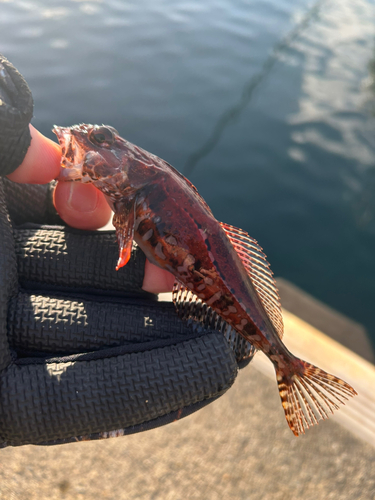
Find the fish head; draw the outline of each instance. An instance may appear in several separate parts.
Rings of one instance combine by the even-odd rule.
[[[119,166],[120,161],[116,153],[116,137],[119,137],[118,133],[113,127],[81,124],[70,127],[62,127],[54,126],[53,131],[57,136],[62,150],[61,171],[58,180],[75,180],[83,182],[91,182],[98,179],[115,173]]]
[[[85,183],[92,183],[106,194],[113,198],[117,198],[134,193],[149,183],[159,175],[162,170],[154,160],[155,157],[122,138],[114,127],[103,125],[95,125],[82,124],[69,127],[54,126],[53,131],[57,136],[62,150],[61,170],[57,180],[62,181],[77,181]]]

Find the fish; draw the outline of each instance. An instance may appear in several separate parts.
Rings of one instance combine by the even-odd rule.
[[[342,404],[357,393],[348,383],[293,355],[283,343],[283,320],[279,296],[273,275],[262,248],[247,232],[234,226],[217,221],[208,205],[193,184],[167,162],[122,138],[113,126],[81,124],[68,127],[53,126],[62,150],[61,170],[58,180],[91,183],[105,195],[114,212],[113,220],[119,248],[117,270],[126,265],[130,258],[134,239],[151,263],[175,275],[173,298],[178,314],[184,319],[192,318],[204,322],[208,318],[216,317],[255,350],[261,350],[274,365],[279,394],[287,423],[294,435],[298,436],[321,419],[325,419]]]

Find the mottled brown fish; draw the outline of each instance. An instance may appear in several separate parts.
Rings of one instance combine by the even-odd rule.
[[[116,130],[109,126],[82,125],[67,128],[59,127],[54,128],[63,151],[60,180],[73,180],[92,183],[110,199],[115,214],[113,220],[119,245],[118,269],[129,261],[133,238],[152,263],[172,273],[176,278],[173,298],[181,317],[199,317],[202,321],[202,303],[206,304],[203,316],[216,313],[248,342],[265,353],[274,365],[281,401],[289,427],[297,437],[321,418],[328,418],[328,414],[356,392],[349,384],[292,355],[282,342],[283,324],[279,297],[271,271],[263,253],[257,242],[242,230],[217,221],[206,203],[191,183],[168,163],[121,138]]]

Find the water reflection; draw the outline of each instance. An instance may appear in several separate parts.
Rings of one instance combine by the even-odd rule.
[[[375,161],[371,167],[365,170],[364,175],[363,189],[358,190],[359,194],[354,205],[357,215],[358,213],[357,220],[359,226],[368,229],[375,237]],[[375,54],[368,64],[369,75],[363,82],[363,86],[366,96],[364,106],[367,111],[373,118],[372,123],[375,119]],[[364,140],[368,140],[368,146],[374,148],[375,139],[374,134],[375,125],[373,125],[364,136]]]
[[[68,47],[69,43],[70,42],[66,39],[54,39],[50,41],[50,46],[55,49],[64,49]]]
[[[328,3],[321,21],[295,44],[295,48],[304,55],[304,67],[301,94],[298,100],[299,106],[298,112],[290,116],[288,120],[291,125],[298,126],[298,132],[294,132],[293,139],[300,144],[310,144],[347,159],[349,158],[365,165],[373,165],[375,160],[374,149],[375,143],[373,139],[370,145],[362,133],[369,125],[373,131],[374,124],[365,124],[363,118],[363,103],[362,82],[367,76],[369,45],[364,41],[375,34],[373,21],[374,7],[367,2],[359,0],[355,2],[341,1],[341,9],[337,12],[337,6]]]
[[[373,17],[375,8],[367,2],[360,0],[356,2],[342,2],[340,12],[332,5],[326,9],[322,22],[317,25],[295,44],[305,59],[301,95],[298,101],[300,110],[289,117],[288,121],[292,126],[292,139],[301,153],[313,150],[327,152],[337,159],[336,165],[327,165],[324,161],[324,168],[328,167],[335,172],[342,185],[343,206],[350,207],[354,218],[361,231],[372,231],[375,211],[375,120],[374,115],[375,105],[375,59],[368,60],[373,53],[367,40],[373,37],[374,29]],[[319,166],[314,173],[319,175]],[[325,174],[321,168],[320,175]]]
[[[65,17],[69,15],[69,9],[65,7],[56,7],[52,8],[45,8],[41,9],[41,16],[46,19],[60,19]]]
[[[369,113],[375,116],[375,54],[372,60],[371,59],[368,65],[368,69],[369,73],[368,77],[363,81],[363,88],[366,94],[365,105]]]
[[[184,173],[187,177],[192,173],[198,162],[212,151],[220,140],[221,136],[228,125],[236,120],[243,110],[249,103],[255,91],[259,85],[266,77],[279,59],[282,52],[289,47],[293,40],[297,38],[303,31],[317,16],[321,6],[325,0],[318,0],[309,10],[292,30],[275,45],[270,55],[264,63],[259,73],[255,74],[244,88],[238,103],[223,113],[217,122],[211,134],[205,143],[196,151],[189,156],[184,167]]]

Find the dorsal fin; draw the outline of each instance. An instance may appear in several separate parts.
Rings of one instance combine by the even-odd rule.
[[[262,249],[258,244],[256,240],[252,238],[243,230],[230,225],[220,222],[221,226],[230,240],[233,246],[240,258],[250,278],[268,316],[281,339],[284,331],[282,313],[279,295],[273,275]]]
[[[197,322],[207,329],[221,331],[224,335],[235,354],[237,362],[253,357],[256,350],[254,346],[248,342],[240,335],[227,323],[209,306],[201,301],[192,291],[188,289],[182,284],[176,280],[173,288],[172,297],[178,314],[181,319],[193,322]]]

